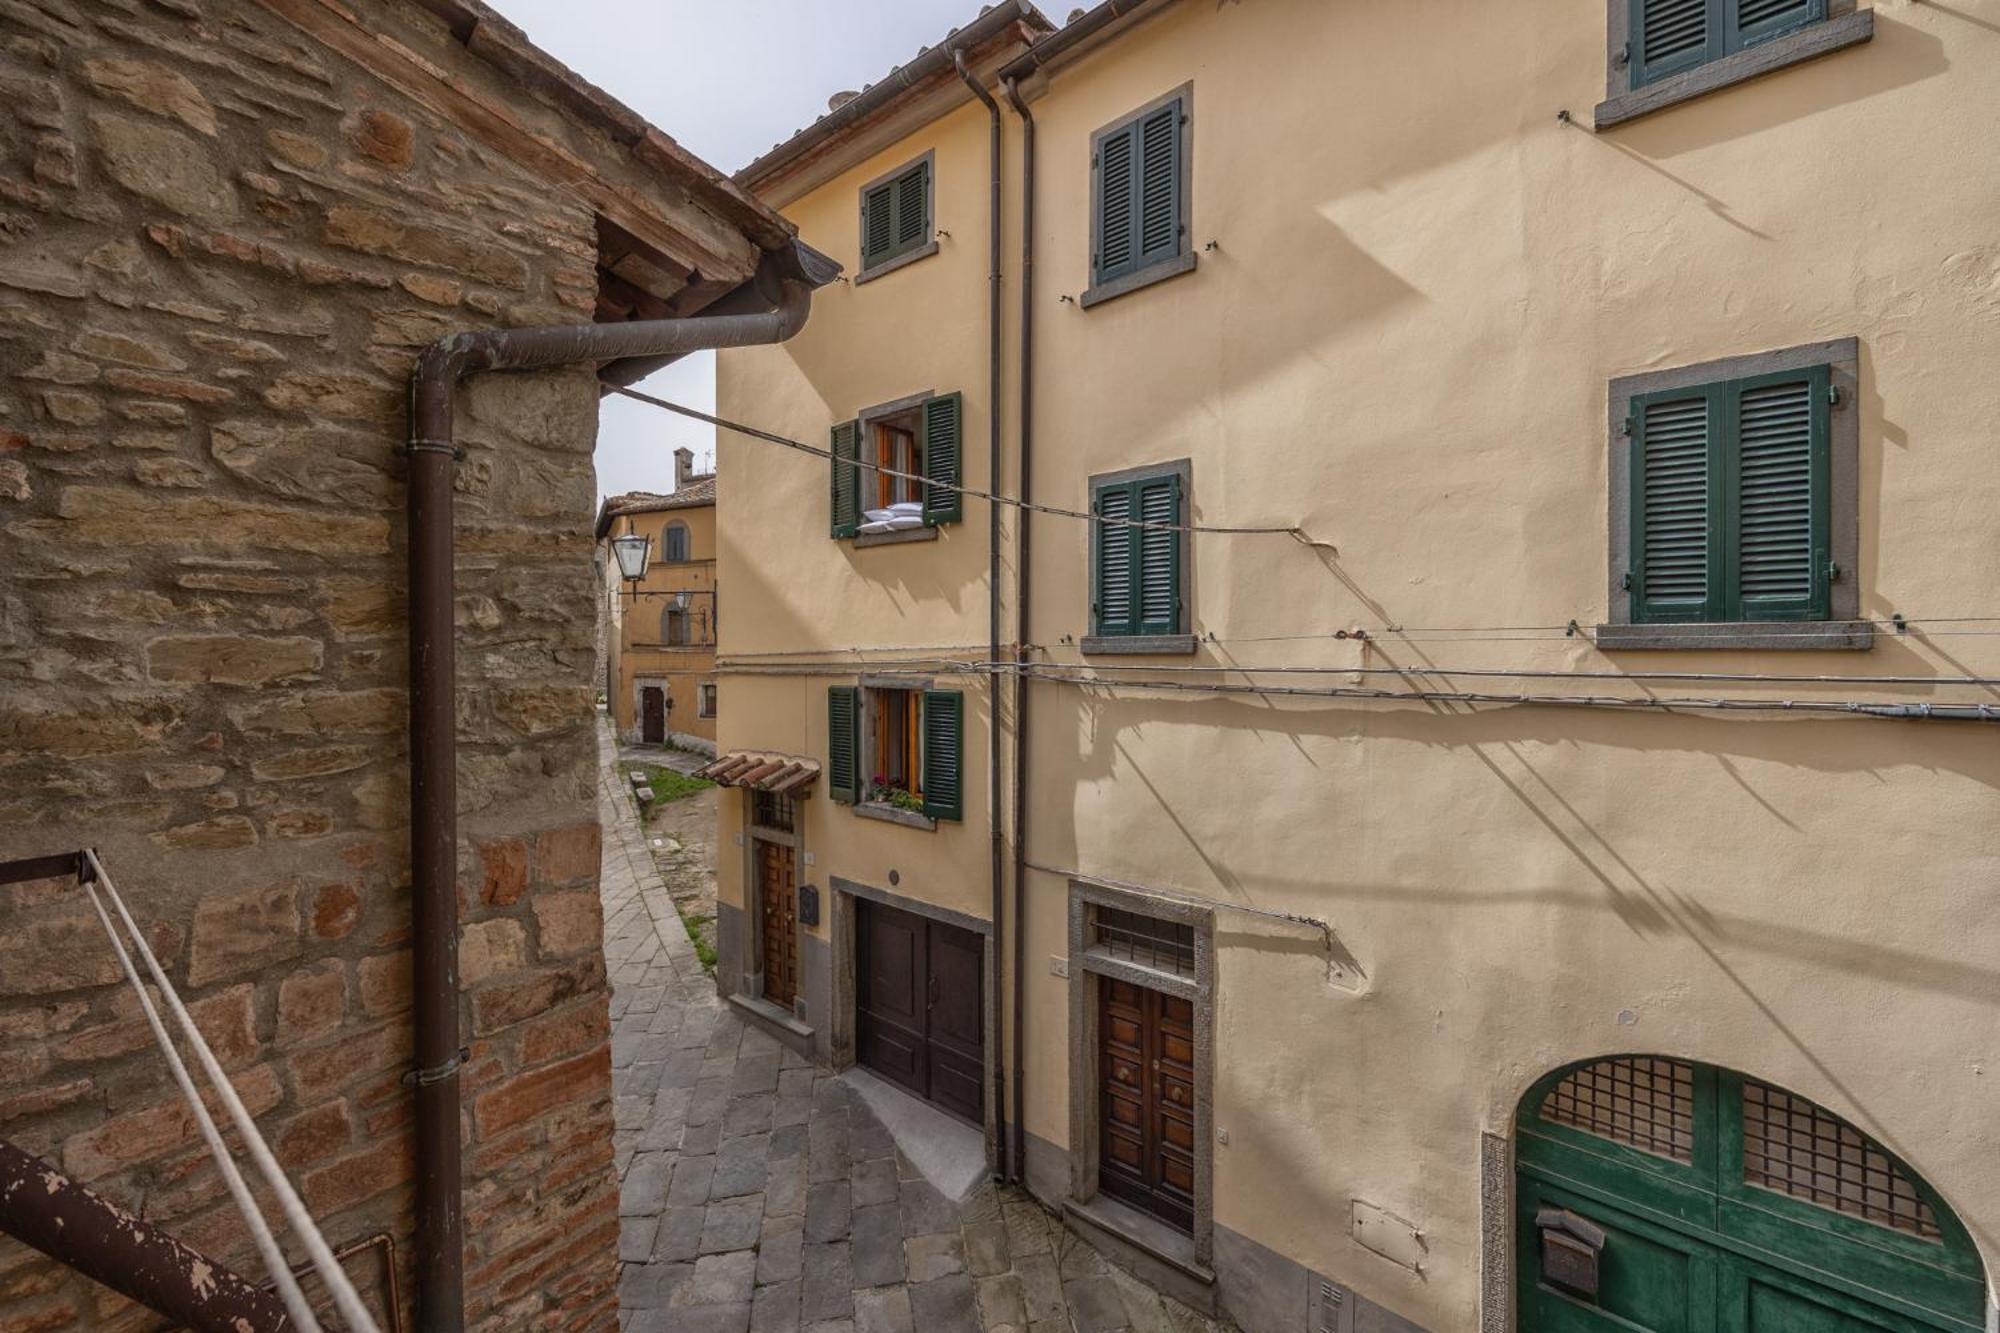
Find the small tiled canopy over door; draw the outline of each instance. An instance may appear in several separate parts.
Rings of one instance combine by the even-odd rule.
[[[758,839],[755,844],[760,916],[761,954],[763,980],[762,998],[770,1003],[791,1007],[797,995],[795,877],[793,847]]]
[[[1193,1004],[1189,1000],[1109,977],[1099,979],[1100,1097],[1100,1186],[1106,1194],[1139,1208],[1182,1230],[1192,1229],[1195,1143]]]
[[[1520,1109],[1515,1213],[1519,1328],[1537,1333],[1595,1333],[1599,1330],[1684,1330],[1688,1333],[1856,1333],[1866,1330],[1981,1330],[1985,1287],[1982,1265],[1966,1232],[1936,1192],[1879,1144],[1832,1112],[1766,1083],[1730,1071],[1659,1056],[1624,1056],[1593,1061],[1556,1073],[1530,1090]]]
[[[984,1013],[982,983],[984,940],[971,930],[866,900],[857,903],[856,948],[856,1033],[858,1062],[890,1081],[974,1123],[982,1123]]]

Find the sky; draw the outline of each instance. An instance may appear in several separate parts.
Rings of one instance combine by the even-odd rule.
[[[488,0],[542,48],[641,114],[690,150],[724,171],[735,171],[824,112],[831,93],[859,89],[977,15],[981,0]],[[672,450],[681,444],[693,449],[702,468],[713,463],[713,429],[613,395],[602,402],[596,460],[599,495],[672,489]],[[686,358],[636,385],[647,392],[712,412],[714,404],[714,354],[700,353]]]

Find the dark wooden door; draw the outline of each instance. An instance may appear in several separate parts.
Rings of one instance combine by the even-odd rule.
[[[976,1123],[983,1122],[983,939],[975,932],[865,900],[857,905],[857,1057],[860,1063],[911,1092]]]
[[[1100,1187],[1111,1196],[1139,1208],[1183,1230],[1192,1230],[1195,1136],[1192,1001],[1110,978],[1101,978],[1099,984],[1100,1143]]]
[[[663,690],[648,687],[641,690],[642,715],[641,738],[646,743],[664,743],[666,736],[665,711],[665,696]]]
[[[796,936],[796,895],[793,848],[759,839],[755,842],[757,877],[761,923],[761,954],[763,978],[762,998],[774,1004],[791,1007],[797,994]]]

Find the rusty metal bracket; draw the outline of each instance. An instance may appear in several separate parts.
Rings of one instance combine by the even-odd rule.
[[[424,1068],[414,1068],[404,1073],[400,1079],[404,1087],[421,1087],[441,1082],[455,1074],[470,1058],[469,1048],[461,1047],[447,1060],[436,1065]]]

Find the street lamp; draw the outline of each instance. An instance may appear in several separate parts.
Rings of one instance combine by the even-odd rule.
[[[623,578],[633,584],[644,577],[647,568],[650,542],[646,535],[635,533],[627,533],[612,540],[611,545]]]

